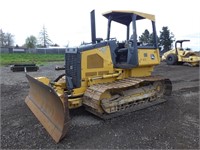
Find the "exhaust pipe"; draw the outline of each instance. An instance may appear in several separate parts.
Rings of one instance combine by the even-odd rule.
[[[92,44],[95,44],[96,42],[96,31],[95,18],[95,10],[92,10],[90,14],[91,20],[91,36]]]

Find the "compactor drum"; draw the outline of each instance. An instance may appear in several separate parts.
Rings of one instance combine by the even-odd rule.
[[[108,119],[114,117],[130,112],[148,107],[157,104],[161,103],[167,100],[166,96],[170,96],[172,89],[172,85],[169,79],[159,76],[151,76],[154,66],[159,64],[160,60],[156,37],[155,16],[149,14],[133,11],[111,11],[103,14],[108,20],[108,27],[107,36],[105,40],[101,38],[96,38],[95,19],[94,10],[91,13],[91,20],[92,42],[78,47],[66,49],[65,58],[65,74],[61,75],[52,82],[46,77],[40,77],[34,78],[28,75],[27,76],[29,82],[30,88],[29,94],[25,101],[28,106],[48,132],[56,142],[59,142],[66,134],[70,124],[69,110],[83,106],[90,112],[104,119]],[[137,37],[136,22],[144,19],[149,20],[152,26],[152,31],[154,39],[153,43],[143,45],[137,42]],[[126,29],[126,39],[121,42],[114,38],[110,38],[111,32],[111,22],[115,22],[123,25]]]

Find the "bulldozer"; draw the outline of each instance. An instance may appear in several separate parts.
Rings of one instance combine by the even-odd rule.
[[[175,43],[175,49],[170,50],[164,53],[162,57],[162,61],[167,61],[165,62],[169,65],[183,65],[185,63],[189,64],[191,66],[199,66],[200,58],[200,56],[189,48],[185,48],[184,50],[183,45],[184,42],[188,42],[191,40],[177,40]],[[180,47],[177,46],[179,43]]]
[[[95,11],[94,9],[90,14],[91,18],[91,42],[77,47],[67,47],[65,53],[65,74],[60,75],[53,81],[46,77],[31,77],[30,75],[26,74],[30,87],[29,93],[25,100],[25,102],[53,139],[57,142],[64,138],[70,126],[70,118],[69,113],[71,109],[75,109],[80,107],[84,107],[88,111],[97,116],[103,119],[110,119],[134,111],[142,109],[161,103],[165,102],[172,91],[172,84],[170,79],[157,75],[153,76],[152,74],[154,67],[160,63],[160,58],[157,44],[155,20],[155,16],[150,14],[134,11],[113,10],[102,14],[108,20],[107,33],[106,39],[96,38]],[[152,26],[154,41],[152,45],[144,46],[137,42],[137,38],[136,21],[145,19],[148,20]],[[123,41],[119,41],[115,38],[110,37],[112,21],[121,24],[125,27],[125,30],[126,39]]]

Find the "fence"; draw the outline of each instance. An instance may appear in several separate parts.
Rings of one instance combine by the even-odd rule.
[[[12,48],[1,48],[0,46],[0,53],[12,53],[13,52]]]
[[[63,54],[65,53],[65,49],[67,48],[43,48],[31,49],[15,48],[0,48],[0,53],[27,53],[42,54]]]

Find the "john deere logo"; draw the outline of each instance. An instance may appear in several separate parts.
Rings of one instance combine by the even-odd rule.
[[[151,54],[151,59],[154,60],[155,59],[155,55],[153,54]]]
[[[106,51],[106,47],[103,47],[98,49],[103,53],[107,52]]]

